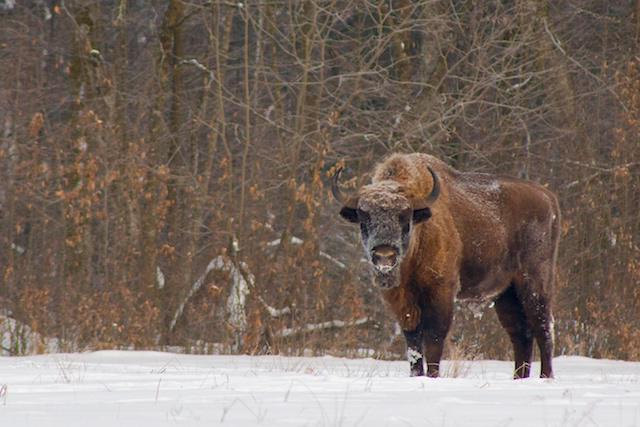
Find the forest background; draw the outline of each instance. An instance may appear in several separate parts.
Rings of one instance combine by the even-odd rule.
[[[256,1],[194,0],[0,0],[0,319],[4,354],[113,348],[174,349],[191,352],[370,355],[393,358],[401,354],[405,345],[369,279],[356,229],[340,221],[327,181],[337,166],[345,165],[345,189],[361,186],[375,162],[392,152],[429,152],[461,170],[506,174],[536,181],[558,193],[564,215],[555,305],[557,353],[640,360],[640,0],[429,0],[260,0]],[[491,309],[479,319],[460,306],[449,339],[446,358],[510,358],[510,344]]]

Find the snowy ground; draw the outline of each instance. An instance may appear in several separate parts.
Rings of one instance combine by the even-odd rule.
[[[94,353],[0,358],[0,426],[134,426],[138,427],[167,425],[296,426],[640,426],[640,363],[598,360],[576,357],[562,357],[555,360],[556,380],[531,379],[520,381],[511,381],[511,363],[491,361],[445,363],[444,371],[450,375],[458,371],[459,378],[409,378],[405,362],[387,362],[368,359],[259,357],[237,356],[189,356],[164,353],[107,351]]]

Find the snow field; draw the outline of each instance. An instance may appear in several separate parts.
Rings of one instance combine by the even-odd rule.
[[[281,357],[277,356],[199,356],[152,352],[103,351],[91,353],[0,358],[0,426],[182,426],[466,426],[640,426],[640,363],[570,357],[555,358],[556,380],[531,379],[511,381],[512,363],[499,361],[468,361],[444,362],[444,374],[460,376],[434,379],[408,377],[408,363],[365,359]],[[534,373],[539,374],[539,365],[534,363]]]

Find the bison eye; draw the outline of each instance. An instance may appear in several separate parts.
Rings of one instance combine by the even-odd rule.
[[[340,212],[339,212],[342,217],[349,222],[353,223],[357,223],[358,221],[358,217],[356,209],[351,208],[346,206],[341,208]]]
[[[427,220],[431,217],[432,214],[430,208],[426,207],[428,208],[418,209],[414,210],[413,213],[412,218],[414,223],[417,224],[423,222]]]

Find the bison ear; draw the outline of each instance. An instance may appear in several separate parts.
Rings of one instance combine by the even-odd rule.
[[[357,223],[359,222],[358,217],[357,210],[353,208],[345,206],[340,210],[340,215],[346,220],[352,223]]]
[[[432,215],[430,208],[426,207],[428,208],[417,209],[413,210],[413,214],[412,219],[414,224],[417,224],[428,220]]]

